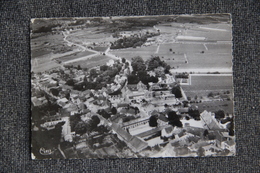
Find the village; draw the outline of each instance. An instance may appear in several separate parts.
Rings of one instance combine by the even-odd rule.
[[[32,133],[40,133],[43,141],[36,150],[41,157],[83,158],[110,158],[155,157],[172,157],[232,155],[235,153],[233,127],[233,117],[224,113],[217,115],[213,112],[205,111],[199,112],[196,106],[189,102],[184,92],[174,76],[169,71],[169,67],[161,61],[159,57],[154,57],[145,63],[141,57],[135,57],[130,63],[123,58],[116,60],[110,60],[106,64],[90,69],[83,69],[79,66],[75,67],[66,66],[41,73],[32,73]],[[54,135],[50,135],[51,130]],[[153,64],[162,64],[156,66]]]
[[[32,40],[31,44],[32,54],[31,86],[32,136],[32,158],[42,159],[57,158],[122,158],[169,157],[226,156],[235,156],[235,143],[232,72],[232,49],[230,16],[209,16],[202,20],[202,16],[192,16],[136,17],[125,18],[121,17],[64,19],[65,20],[53,19],[46,21],[38,19],[32,21]]]

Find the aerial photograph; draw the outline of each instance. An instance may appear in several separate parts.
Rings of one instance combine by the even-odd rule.
[[[197,157],[236,156],[235,144],[233,80],[232,63],[232,22],[230,14],[196,14],[192,15],[136,16],[126,16],[70,18],[36,18],[31,20],[31,133],[31,159],[77,159],[134,158],[191,157]]]

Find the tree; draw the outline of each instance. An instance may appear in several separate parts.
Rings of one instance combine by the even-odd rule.
[[[97,76],[97,72],[96,69],[91,69],[90,72],[90,76],[95,78]]]
[[[85,122],[81,121],[80,121],[76,124],[75,129],[75,133],[78,134],[82,135],[87,132],[87,124]]]
[[[198,109],[189,108],[188,113],[190,116],[196,120],[200,120],[200,113]]]
[[[96,115],[95,115],[91,117],[91,121],[90,119],[87,124],[88,130],[89,131],[91,131],[95,129],[96,127],[97,129],[97,126],[100,122],[100,120],[98,116]]]
[[[181,98],[182,96],[181,89],[180,91],[180,86],[174,86],[172,89],[172,94],[174,94],[176,98]]]
[[[79,121],[80,122],[81,121],[81,117],[80,116],[82,115],[78,114],[73,115],[75,116],[70,116],[70,122],[71,130],[74,131],[75,131],[75,128]]]
[[[179,118],[175,111],[172,111],[168,112],[167,116],[168,114],[168,119],[169,121],[179,119]]]
[[[177,115],[175,111],[171,111],[167,113],[168,116],[169,124],[173,126],[174,127],[175,126],[179,127],[183,127],[183,125],[181,121],[180,122],[180,117]]]
[[[134,107],[135,113],[136,114],[140,112],[138,107]]]
[[[183,126],[182,122],[178,119],[173,120],[169,121],[169,124],[173,126],[174,127],[175,126],[179,127],[183,127]]]
[[[125,62],[125,68],[129,67],[129,63],[127,62]]]
[[[149,78],[149,82],[157,83],[158,81],[158,77],[152,76]]]
[[[153,70],[161,65],[159,64],[160,60],[158,61],[156,57],[155,57],[151,59],[148,64],[148,70],[147,68],[148,71]]]
[[[137,84],[140,80],[138,76],[136,75],[130,74],[132,75],[128,75],[127,77],[128,81],[128,84]]]
[[[225,114],[223,110],[217,110],[219,111],[215,112],[215,118],[219,120],[220,119],[225,118]]]
[[[150,117],[149,120],[149,126],[152,127],[157,127],[158,123],[157,122],[157,117],[154,115]]]
[[[170,65],[166,65],[165,68],[164,72],[167,74],[171,73],[170,72],[169,69],[170,71],[171,67]]]
[[[100,120],[98,116],[96,115],[92,116],[91,118],[94,124],[96,124],[96,127],[100,122]]]
[[[108,66],[106,65],[102,65],[101,67],[100,65],[100,70],[103,71],[104,71],[108,70]]]
[[[114,106],[111,110],[112,114],[114,114],[114,116],[117,112],[117,110]]]
[[[111,114],[107,113],[104,109],[99,109],[97,113],[101,115],[102,116],[107,119],[111,117]]]
[[[209,133],[207,129],[205,130],[204,131],[203,135],[204,137],[207,136]]]
[[[54,96],[58,96],[59,94],[59,90],[55,88],[51,88],[50,90],[51,92]]]
[[[137,72],[141,71],[145,71],[146,69],[146,67],[143,60],[139,55],[138,57],[136,57],[132,58],[132,64],[131,62],[133,70],[133,71]]]
[[[66,84],[70,86],[74,86],[74,80],[72,79],[68,79],[70,80],[67,80]]]
[[[183,107],[188,107],[188,101],[183,101],[182,104],[183,102]]]
[[[84,82],[87,82],[88,81],[86,75],[85,75],[83,79]]]
[[[208,97],[213,97],[214,95],[211,91],[208,95]]]

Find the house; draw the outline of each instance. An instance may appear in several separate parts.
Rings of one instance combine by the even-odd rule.
[[[158,117],[158,120],[157,121],[160,126],[162,126],[168,124],[168,118],[167,118],[163,115],[161,113]]]
[[[108,147],[100,148],[96,150],[95,151],[101,159],[102,158],[105,156],[108,157],[115,157],[117,156],[116,153],[117,155],[116,151],[117,149],[113,146]]]
[[[139,112],[138,108],[128,107],[130,108],[126,107],[128,108],[122,108],[120,111],[120,113],[124,114],[128,116],[129,114],[129,116],[132,115],[137,115]]]
[[[39,97],[41,98],[33,97],[32,96],[31,101],[33,106],[35,107],[39,107],[44,106],[48,104],[48,102],[45,97]]]
[[[189,108],[179,108],[178,111],[180,114],[188,114]]]
[[[70,113],[70,115],[73,115],[79,112],[79,110],[77,106],[77,105],[70,103],[68,104],[67,104],[63,107],[65,110],[65,111]]]
[[[118,103],[117,106],[117,108],[122,108],[120,107],[125,108],[129,107],[129,103]]]
[[[152,82],[148,83],[150,87],[149,86],[149,91],[153,91],[161,89],[160,88],[159,84],[155,83],[150,83]]]
[[[68,99],[67,98],[64,98],[57,100],[57,104],[62,107],[66,105],[68,103]]]
[[[137,90],[139,91],[143,91],[147,89],[147,86],[140,81],[139,82],[137,85]]]
[[[166,74],[165,84],[166,83],[167,84],[171,84],[175,82],[175,81],[174,77],[168,74]]]
[[[122,95],[121,89],[119,89],[109,94],[110,97],[113,98],[120,98]]]
[[[161,136],[164,137],[168,138],[172,136],[173,134],[173,128],[174,127],[170,126],[165,128],[161,131]]]
[[[178,135],[184,130],[181,128],[170,126],[168,126],[166,127],[163,129],[162,128],[161,135],[163,137],[164,137],[168,138],[173,136],[174,134],[174,137],[178,138],[180,136],[175,136]]]
[[[127,84],[127,88],[132,91],[138,91],[137,86],[137,84]]]
[[[118,138],[126,143],[129,148],[134,152],[139,152],[146,148],[147,146],[148,148],[148,144],[144,141],[140,139],[137,137],[131,135],[120,127],[118,124],[114,123],[112,123],[112,127],[111,125],[113,131],[117,134]]]
[[[129,129],[134,128],[140,125],[143,125],[149,122],[149,118],[137,118],[139,119],[134,119],[134,120],[123,123],[122,128],[126,130]]]
[[[140,98],[144,98],[145,94],[145,92],[141,91],[135,91],[133,92],[128,94],[129,99],[135,99]]]
[[[204,127],[210,130],[218,130],[223,129],[215,118],[216,117],[212,116],[211,112],[207,112],[206,110],[200,114],[200,117],[204,125]]]
[[[201,147],[203,148],[205,152],[210,152],[208,151],[213,152],[220,152],[223,150],[221,148],[214,146],[216,145],[211,144],[209,145]]]
[[[71,141],[73,141],[72,136],[71,130],[70,121],[69,117],[62,117],[62,119],[65,123],[62,127],[62,135],[65,141],[73,142]]]
[[[159,127],[161,126],[154,128],[153,128],[149,130],[143,132],[136,135],[137,136],[143,139],[148,139],[148,138],[161,132],[162,128],[165,128],[163,127]]]
[[[112,116],[108,119],[112,122],[114,122],[120,124],[123,122],[122,117],[122,116],[123,115],[117,114]]]
[[[47,117],[43,118],[44,123],[43,123],[40,125],[41,127],[46,129],[49,130],[54,129],[57,124],[61,122],[65,122],[64,121],[59,115],[54,115],[56,116]]]
[[[194,137],[194,135],[189,133],[183,133],[183,131],[180,131],[179,133],[175,135],[175,139],[171,141],[171,144],[174,146],[185,146],[190,143],[192,137],[193,139]]]
[[[147,86],[140,81],[136,84],[127,84],[127,88],[131,91],[143,91],[147,89]]]
[[[87,99],[87,101],[83,102],[87,105],[88,103],[92,103],[96,100],[92,97],[91,97]]]
[[[190,150],[186,147],[188,146],[183,146],[179,147],[175,147],[174,150],[176,154],[176,156],[187,156],[190,152]]]

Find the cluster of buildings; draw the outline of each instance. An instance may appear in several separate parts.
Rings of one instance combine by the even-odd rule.
[[[200,120],[195,120],[190,117],[188,113],[188,108],[184,108],[182,104],[182,99],[175,98],[175,95],[170,92],[175,83],[174,76],[166,74],[165,79],[159,78],[158,83],[149,83],[149,86],[143,84],[141,81],[136,84],[128,84],[124,67],[115,78],[114,83],[108,85],[99,90],[92,90],[78,91],[67,85],[63,79],[62,75],[66,74],[71,76],[77,82],[82,82],[87,74],[82,70],[74,69],[45,73],[39,75],[35,73],[32,77],[32,106],[40,108],[45,107],[51,104],[57,104],[60,108],[53,114],[41,119],[40,127],[48,130],[53,128],[60,122],[65,122],[62,128],[62,136],[64,141],[75,142],[74,139],[77,134],[71,130],[70,117],[80,114],[82,121],[87,121],[94,115],[98,116],[100,120],[99,125],[104,126],[111,131],[109,133],[116,135],[118,140],[125,143],[126,147],[121,150],[116,149],[113,147],[100,144],[94,144],[99,147],[95,150],[91,149],[87,143],[88,135],[83,142],[78,142],[73,150],[91,150],[92,154],[102,155],[103,156],[111,154],[119,156],[119,152],[128,151],[130,155],[137,155],[145,157],[163,157],[209,155],[221,155],[224,151],[230,155],[235,154],[234,141],[234,137],[229,136],[227,128],[218,121],[211,112],[204,111],[200,115]],[[180,117],[183,127],[178,127],[170,125],[167,115],[168,111],[175,111]],[[150,116],[156,116],[157,120],[157,127],[150,127]],[[109,117],[106,117],[99,113],[102,110]],[[52,90],[59,91],[56,94]]]

